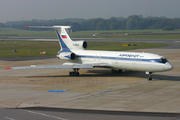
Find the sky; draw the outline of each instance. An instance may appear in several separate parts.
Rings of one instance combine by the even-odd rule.
[[[35,19],[42,20],[42,19],[46,20],[55,19],[76,18],[82,18],[86,19],[97,18],[103,18],[108,19],[112,17],[124,17],[126,18],[131,15],[141,15],[144,17],[148,16],[159,17],[163,16],[169,18],[175,18],[180,17],[180,0],[0,0],[0,22],[4,23],[8,21],[12,21],[29,20]]]

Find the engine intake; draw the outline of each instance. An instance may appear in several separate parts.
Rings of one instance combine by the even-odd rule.
[[[76,55],[73,53],[70,54],[70,59],[73,60],[76,58]]]
[[[87,47],[87,42],[85,40],[83,43],[83,48],[86,49]]]

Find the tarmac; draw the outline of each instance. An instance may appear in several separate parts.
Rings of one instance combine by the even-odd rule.
[[[146,112],[174,113],[180,113],[180,54],[180,49],[156,49],[150,49],[132,50],[130,51],[147,52],[159,54],[165,57],[171,62],[174,67],[171,71],[154,73],[152,81],[148,81],[145,72],[130,71],[126,71],[119,74],[111,73],[110,69],[102,69],[98,68],[94,69],[80,69],[80,76],[73,77],[68,75],[68,74],[71,69],[43,69],[21,70],[3,70],[7,67],[20,66],[34,65],[51,64],[61,64],[64,62],[56,58],[49,58],[51,59],[44,58],[25,60],[17,60],[13,61],[9,60],[0,60],[0,108],[18,108],[39,107],[62,108],[73,109],[96,110],[123,111]],[[50,90],[56,90],[59,89],[68,90],[64,92],[47,92]]]

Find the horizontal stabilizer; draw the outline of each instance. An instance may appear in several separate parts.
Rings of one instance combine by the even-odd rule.
[[[23,27],[30,28],[41,28],[54,29],[64,29],[62,28],[67,29],[72,27],[70,26],[25,26]]]

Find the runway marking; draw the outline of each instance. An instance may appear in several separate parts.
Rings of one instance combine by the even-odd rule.
[[[7,117],[4,118],[10,120],[15,120],[15,119]]]
[[[28,112],[34,114],[41,115],[42,116],[54,118],[60,120],[69,120],[67,119],[55,116],[53,116],[46,114],[38,112],[34,112],[29,110],[24,110],[22,111]]]

